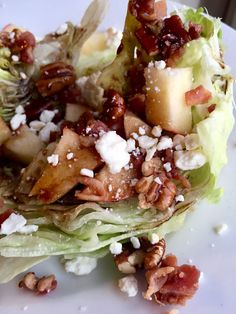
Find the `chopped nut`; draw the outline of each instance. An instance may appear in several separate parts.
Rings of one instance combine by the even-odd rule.
[[[65,87],[71,85],[75,82],[76,78],[73,67],[70,65],[66,64],[63,62],[55,62],[42,67],[40,70],[40,76],[37,82],[36,81],[36,86],[40,94],[44,97],[50,96],[58,92],[64,88]]]
[[[165,251],[166,246],[165,241],[164,239],[161,239],[158,243],[152,246],[148,249],[144,259],[144,268],[147,270],[151,269],[154,267],[158,266],[161,262],[163,258]]]
[[[57,282],[54,275],[52,275],[45,277],[45,276],[41,278],[36,277],[35,273],[33,272],[28,272],[19,283],[19,287],[22,288],[24,288],[39,294],[46,294],[50,292],[56,288],[57,286]]]
[[[37,293],[42,294],[46,294],[54,290],[57,286],[57,282],[54,275],[49,275],[51,276],[43,277],[40,279],[39,280],[36,287]]]
[[[136,272],[136,267],[141,267],[143,263],[145,253],[141,250],[137,250],[132,252],[128,249],[125,249],[125,251],[118,255],[114,258],[116,264],[119,270],[123,273],[128,274],[132,274]]]
[[[161,161],[159,157],[156,157],[148,161],[143,162],[142,167],[142,174],[146,177],[151,175],[159,171],[161,166]]]
[[[137,193],[147,193],[152,183],[154,178],[153,176],[148,176],[150,177],[144,177],[139,180],[135,187]]]
[[[21,288],[25,288],[31,291],[34,291],[36,287],[38,280],[38,278],[36,277],[34,272],[30,272],[28,273],[27,273],[19,283],[19,287]]]

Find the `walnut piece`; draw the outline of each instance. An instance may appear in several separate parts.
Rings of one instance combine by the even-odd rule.
[[[50,275],[46,277],[38,278],[35,274],[34,272],[28,272],[19,283],[19,287],[22,288],[35,292],[37,294],[45,294],[49,293],[54,290],[57,286],[57,282],[54,275]]]

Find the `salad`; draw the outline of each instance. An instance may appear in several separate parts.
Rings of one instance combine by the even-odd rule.
[[[176,255],[165,255],[166,235],[181,228],[187,213],[202,199],[206,198],[211,202],[219,201],[223,190],[217,186],[218,175],[227,161],[226,151],[228,138],[233,126],[233,80],[228,66],[224,63],[221,26],[220,20],[209,16],[201,9],[184,8],[167,15],[166,0],[129,0],[123,34],[111,28],[104,32],[96,32],[107,8],[107,0],[93,0],[78,27],[68,22],[38,41],[30,31],[8,24],[0,33],[0,161],[1,165],[0,174],[0,283],[5,283],[39,263],[53,256],[59,256],[66,270],[80,276],[90,273],[96,266],[97,260],[109,253],[113,254],[118,270],[126,275],[119,282],[120,289],[131,297],[137,295],[137,280],[134,275],[138,271],[144,273],[147,283],[147,289],[143,295],[146,300],[154,300],[159,304],[185,304],[197,291],[200,271],[193,265],[178,265]],[[57,283],[54,275],[38,279],[34,273],[26,273],[19,286],[42,294],[55,289]]]

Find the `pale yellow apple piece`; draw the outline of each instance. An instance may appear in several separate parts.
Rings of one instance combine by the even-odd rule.
[[[192,88],[192,68],[171,68],[159,69],[155,67],[149,67],[145,69],[146,88],[147,92],[146,99],[146,113],[147,121],[153,125],[160,125],[165,130],[170,131],[175,133],[186,134],[190,132],[192,128],[192,118],[191,107],[187,106],[185,100],[185,93]]]
[[[66,121],[77,122],[81,115],[85,112],[89,110],[88,107],[78,104],[68,103],[66,104],[65,119]]]
[[[124,124],[125,134],[127,139],[130,138],[132,133],[137,133],[139,136],[139,128],[143,128],[145,130],[145,134],[148,135],[150,135],[151,131],[151,127],[137,116],[133,113],[127,110],[124,116]]]
[[[31,131],[26,125],[23,125],[3,144],[3,151],[6,156],[13,160],[21,162],[25,164],[29,164],[38,153],[43,147],[44,145],[40,138]]]

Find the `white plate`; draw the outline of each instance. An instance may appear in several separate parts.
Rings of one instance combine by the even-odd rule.
[[[225,188],[225,195],[219,205],[203,204],[189,216],[185,225],[181,231],[171,236],[168,241],[168,250],[176,254],[181,262],[188,262],[189,257],[202,270],[203,276],[199,290],[194,299],[189,302],[186,307],[180,309],[181,314],[187,313],[196,314],[231,314],[235,313],[236,304],[235,291],[236,274],[235,270],[236,260],[236,210],[235,206],[236,200],[235,180],[236,172],[236,129],[229,140],[229,164],[223,169],[219,184]],[[104,260],[100,261],[97,269],[90,275],[83,277],[77,277],[65,273],[57,260],[52,260],[33,268],[37,273],[42,275],[54,273],[58,280],[58,288],[50,295],[38,297],[17,288],[17,279],[6,285],[0,285],[0,314],[18,314],[23,312],[36,314],[53,312],[58,314],[86,312],[88,314],[100,313],[107,314],[126,314],[163,313],[164,309],[159,307],[155,304],[142,299],[141,292],[146,287],[140,286],[140,294],[135,298],[128,298],[117,289],[117,279],[122,276],[116,271],[110,256]],[[65,21],[70,20],[78,22],[89,1],[85,0],[7,0],[6,4],[0,3],[1,26],[11,22],[28,28],[36,35],[41,36],[47,32],[53,30]],[[111,0],[111,7],[102,27],[114,26],[118,28],[122,28],[126,7],[127,0]],[[227,49],[226,59],[231,68],[236,75],[236,60],[235,56],[236,44],[236,33],[233,29],[223,25],[224,39]],[[213,231],[213,226],[223,222],[228,224],[229,230],[222,236],[217,236]]]

